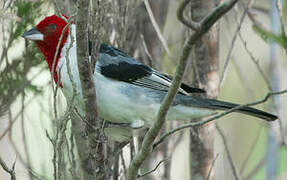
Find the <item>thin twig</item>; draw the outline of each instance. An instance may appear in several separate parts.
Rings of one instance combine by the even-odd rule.
[[[78,179],[76,171],[76,160],[74,150],[75,149],[74,138],[73,132],[71,130],[70,138],[69,138],[71,145],[69,150],[71,155],[71,166],[70,171],[73,172],[74,172],[75,176],[74,175],[74,179]]]
[[[183,129],[192,127],[201,126],[205,124],[215,120],[233,112],[239,109],[244,107],[257,105],[266,102],[270,97],[270,96],[283,94],[286,93],[287,93],[287,90],[282,90],[284,91],[274,92],[268,92],[266,96],[261,100],[246,104],[242,105],[239,105],[227,111],[217,114],[217,115],[202,121],[197,122],[193,122],[185,124],[165,133],[164,135],[160,137],[158,141],[154,143],[153,148],[154,148],[164,141],[164,139],[171,135],[172,134]]]
[[[239,31],[239,37],[241,41],[244,46],[244,48],[252,61],[256,66],[260,74],[264,80],[270,91],[272,90],[271,84],[269,80],[265,74],[263,70],[259,64],[259,61],[253,56],[252,52],[248,49],[247,44],[247,43],[243,38],[241,33]]]
[[[228,161],[231,167],[233,175],[236,180],[239,180],[239,176],[233,161],[230,151],[228,147],[227,141],[225,135],[224,136],[223,132],[220,127],[217,124],[215,125],[218,132],[223,142],[223,146],[224,145],[227,156]]]
[[[123,151],[121,151],[120,155],[121,159],[121,163],[123,168],[124,174],[125,176],[126,174],[127,168],[126,167],[125,160],[123,155]]]
[[[261,29],[264,29],[264,31],[269,32],[262,24],[258,21],[257,20],[253,14],[249,11],[248,12],[248,16],[249,18],[252,22],[254,27],[257,27]],[[282,141],[283,146],[286,142],[285,141],[284,128],[283,123],[281,118],[279,116],[278,120],[280,131],[280,132],[281,137]],[[244,7],[244,9],[246,5],[241,1],[240,0],[240,5]],[[278,111],[278,106],[275,102],[274,104],[276,110],[277,109]]]
[[[191,20],[190,21],[186,20],[186,18],[184,16],[184,11],[187,6],[191,1],[192,0],[184,0],[180,5],[177,12],[177,16],[178,20],[186,26],[195,31],[199,31],[201,27],[200,23],[195,22]]]
[[[164,38],[156,21],[151,8],[150,4],[148,0],[144,0],[144,3],[146,8],[151,21],[154,28],[157,34],[159,39],[163,46],[169,57],[173,59],[174,57],[170,50],[169,49],[167,44]]]
[[[61,18],[67,22],[67,23],[63,29],[62,31],[56,47],[56,51],[54,55],[54,57],[51,68],[51,78],[54,79],[53,77],[54,77],[56,62],[57,56],[58,58],[61,43],[64,36],[64,34],[66,30],[70,25],[72,16],[68,18],[68,20],[64,17]],[[54,93],[53,100],[54,98],[53,106],[55,119],[58,119],[57,110],[57,103],[56,101],[57,91],[60,84],[60,74],[59,74],[56,85],[55,90],[52,82],[53,95]]]
[[[219,155],[219,154],[218,152],[216,156],[213,160],[210,168],[206,179],[209,180],[211,175],[211,173],[214,167],[216,161]]]
[[[169,159],[164,159],[160,161],[155,167],[154,169],[153,167],[153,169],[146,172],[142,174],[139,174],[137,177],[137,178],[141,178],[152,173],[156,171],[161,164],[166,161],[171,160]]]
[[[253,0],[249,0],[248,3],[247,8],[246,8],[241,16],[239,24],[238,23],[237,28],[232,39],[230,48],[229,49],[226,60],[225,61],[223,70],[220,81],[219,85],[219,89],[221,89],[222,86],[226,75],[229,63],[230,62],[232,53],[235,46],[235,41],[236,43],[237,36],[242,26],[244,20],[247,14],[248,10],[251,6],[253,2]]]
[[[2,166],[3,170],[10,174],[11,178],[11,180],[16,180],[16,179],[15,170],[14,172],[15,168],[16,161],[14,162],[11,169],[9,168],[8,167],[1,157],[0,158],[0,165]]]
[[[54,139],[53,140],[46,129],[46,136],[49,140],[53,146],[53,156],[52,160],[53,164],[53,174],[54,180],[57,180],[58,178],[58,171],[57,173],[58,168],[57,157],[57,152],[56,143]]]
[[[282,7],[281,0],[276,0],[276,8],[277,8],[280,19],[281,27],[281,32],[284,37],[286,37],[285,22],[284,24],[285,20],[284,22],[284,16]]]

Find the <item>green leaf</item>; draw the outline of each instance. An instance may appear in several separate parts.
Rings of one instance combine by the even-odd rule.
[[[273,33],[273,32],[268,31],[258,26],[255,25],[254,24],[253,29],[257,35],[258,34],[265,42],[269,43],[273,41],[274,42],[275,42],[285,49],[287,49],[287,37],[281,34],[278,35]]]

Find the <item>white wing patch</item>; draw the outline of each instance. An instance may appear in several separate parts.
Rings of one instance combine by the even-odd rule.
[[[132,82],[133,84],[150,88],[163,91],[168,91],[168,90],[171,85],[171,80],[163,76],[158,74],[158,73],[154,71],[150,76],[147,76],[136,80]],[[188,95],[188,93],[184,90],[181,88],[179,88],[179,92],[184,93],[182,94]]]

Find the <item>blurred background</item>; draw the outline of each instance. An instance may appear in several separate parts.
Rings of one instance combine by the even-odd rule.
[[[28,42],[21,38],[21,34],[33,27],[43,18],[54,13],[72,15],[76,13],[75,6],[76,0],[55,1],[21,0],[1,0],[0,5],[0,59],[0,157],[10,170],[15,164],[15,171],[17,179],[54,179],[53,155],[56,150],[47,137],[47,133],[53,138],[57,121],[54,115],[54,91],[52,85],[51,76],[44,58],[37,49],[34,43]],[[217,94],[212,96],[222,100],[245,104],[264,99],[268,92],[287,90],[287,60],[286,56],[287,46],[287,38],[284,31],[287,27],[286,13],[287,7],[286,0],[245,0],[237,3],[233,9],[217,22],[215,31],[218,32],[218,65]],[[266,102],[255,107],[279,115],[279,120],[269,123],[249,116],[233,113],[216,120],[209,128],[214,132],[209,135],[215,137],[211,143],[213,153],[211,177],[215,179],[237,179],[235,173],[241,179],[287,179],[287,150],[286,145],[287,93],[270,97]],[[104,41],[114,45],[145,63],[167,74],[173,74],[187,36],[193,32],[177,20],[176,11],[182,0],[161,0],[149,1],[153,16],[160,31],[156,32],[155,27],[147,10],[147,4],[142,1],[120,1],[98,1],[100,9],[106,14],[102,18],[101,28],[105,29]],[[182,130],[169,138],[163,145],[156,149],[146,162],[142,172],[153,169],[162,159],[166,160],[151,174],[143,179],[199,179],[191,174],[192,162],[190,152],[190,130]],[[185,83],[198,86],[195,82],[193,58],[197,52],[191,52],[190,59],[184,78]],[[62,93],[58,90],[56,101],[58,113],[61,117],[65,111],[66,103]],[[69,141],[71,134],[69,121],[64,148],[69,148],[74,144]],[[124,150],[122,162],[129,163],[130,144]],[[167,122],[163,132],[183,124],[176,122]],[[10,175],[0,167],[0,180],[10,179]],[[196,1],[192,1],[185,13],[185,17],[191,17],[192,8]],[[69,162],[65,170],[63,179],[71,178]],[[136,137],[134,142],[141,142],[141,137]],[[123,173],[123,166],[119,171]],[[124,177],[120,174],[119,179]]]

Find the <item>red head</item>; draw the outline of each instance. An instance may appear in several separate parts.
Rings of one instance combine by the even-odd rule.
[[[61,35],[67,24],[67,22],[62,18],[55,15],[52,15],[47,17],[40,22],[36,27],[28,31],[22,35],[23,37],[27,39],[34,40],[36,44],[43,54],[49,66],[50,72],[52,69],[52,67],[56,51]],[[61,40],[58,53],[55,61],[54,72],[54,79],[57,84],[58,76],[56,70],[57,65],[59,60],[62,48],[68,37],[69,33],[69,29],[67,26],[66,29]],[[69,17],[65,16],[63,18],[69,19],[67,18]]]

